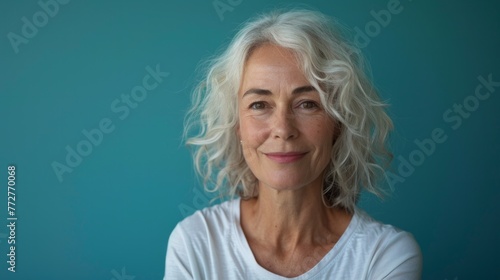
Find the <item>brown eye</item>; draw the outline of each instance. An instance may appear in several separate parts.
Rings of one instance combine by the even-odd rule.
[[[263,102],[255,102],[251,104],[250,104],[249,108],[255,110],[260,110],[265,109],[266,106],[265,105]]]
[[[314,109],[318,108],[318,106],[315,102],[309,101],[306,101],[302,102],[299,106],[300,108],[307,109]]]

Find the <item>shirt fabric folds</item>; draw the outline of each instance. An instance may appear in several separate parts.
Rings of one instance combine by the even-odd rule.
[[[421,279],[422,258],[419,246],[411,234],[391,226],[376,221],[360,209],[356,208],[350,224],[333,248],[323,257],[313,255],[304,258],[304,262],[311,261],[318,262],[313,268],[301,275],[293,278],[289,278],[277,275],[263,268],[257,263],[249,246],[240,225],[240,199],[237,198],[196,212],[179,223],[172,232],[169,238],[167,246],[165,280],[196,279],[210,280],[261,279],[269,280],[344,279],[402,279],[406,280]]]

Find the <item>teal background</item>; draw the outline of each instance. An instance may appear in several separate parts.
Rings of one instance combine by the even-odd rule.
[[[214,54],[228,43],[242,22],[260,12],[292,3],[314,8],[337,18],[349,27],[362,29],[375,18],[369,12],[386,9],[388,0],[322,1],[228,1],[236,5],[219,17],[211,1],[69,1],[31,38],[15,52],[7,36],[10,31],[21,35],[22,17],[32,20],[34,14],[42,9],[36,1],[1,1],[0,6],[0,136],[0,183],[0,279],[162,279],[167,239],[175,224],[194,210],[208,205],[208,196],[202,192],[194,173],[189,152],[182,143],[183,118],[189,105],[189,95],[199,77],[198,67],[201,61]],[[411,175],[394,185],[395,190],[391,197],[382,202],[371,195],[363,195],[360,205],[376,218],[413,233],[420,245],[424,256],[424,279],[498,279],[500,245],[498,240],[500,204],[500,149],[499,86],[454,130],[443,118],[443,113],[473,94],[481,76],[500,81],[500,16],[500,5],[491,1],[417,1],[401,0],[402,12],[392,15],[391,20],[363,49],[372,67],[374,80],[383,97],[391,103],[389,110],[397,128],[392,141],[395,157],[393,168],[397,175],[400,154],[405,159],[417,148],[413,140],[429,138],[434,128],[441,128],[447,136]],[[81,131],[95,129],[103,118],[109,118],[114,126],[71,173],[65,173],[60,183],[51,165],[54,161],[65,163],[67,145],[73,148],[85,138]],[[142,83],[148,65],[154,68],[159,64],[161,70],[171,74],[122,120],[111,108],[112,102]],[[17,170],[16,208],[17,214],[16,273],[7,272],[7,167],[15,163]]]

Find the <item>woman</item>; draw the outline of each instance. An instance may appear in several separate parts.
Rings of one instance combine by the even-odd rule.
[[[221,191],[232,198],[221,204],[198,211],[178,224],[170,236],[167,250],[165,279],[419,279],[421,271],[421,254],[418,246],[411,234],[373,220],[355,205],[362,189],[381,195],[376,181],[391,157],[384,144],[392,125],[376,92],[364,73],[362,59],[334,24],[318,12],[297,10],[267,14],[247,23],[237,35],[224,53],[212,62],[205,80],[195,93],[193,108],[187,121],[186,131],[198,126],[200,133],[186,142],[195,148],[194,157],[196,169],[202,177],[207,190]]]

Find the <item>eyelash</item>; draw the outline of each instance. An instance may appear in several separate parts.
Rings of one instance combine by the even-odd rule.
[[[256,102],[254,102],[249,105],[249,109],[256,110],[260,110],[265,109],[266,105],[264,102],[260,101]],[[256,105],[261,105],[264,107],[260,108],[255,108]]]
[[[308,100],[305,101],[300,103],[299,106],[300,107],[302,107],[304,109],[315,109],[319,108],[318,104],[316,102]],[[312,107],[310,108],[304,108],[303,105],[306,104],[312,105]]]
[[[301,102],[297,107],[304,109],[315,109],[319,108],[319,106],[316,102],[308,100]],[[249,105],[249,109],[256,110],[261,110],[266,108],[267,107],[266,103],[262,101],[257,101],[259,102],[254,102]],[[312,105],[312,107],[308,107],[304,108],[304,106],[305,104],[310,105]],[[258,106],[263,106],[259,108],[257,108],[255,107]]]

